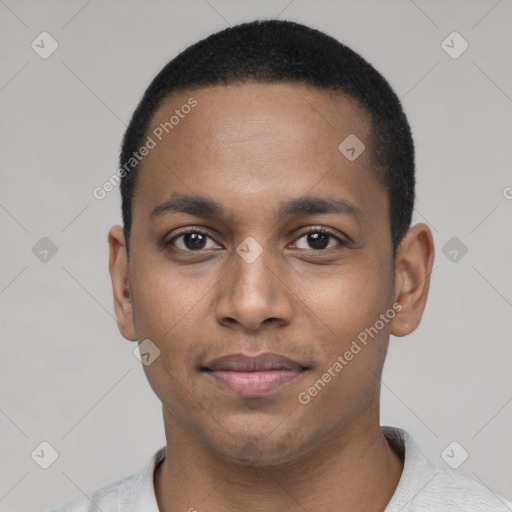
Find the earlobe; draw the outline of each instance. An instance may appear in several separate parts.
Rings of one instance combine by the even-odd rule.
[[[109,270],[112,282],[114,305],[118,328],[123,337],[131,341],[137,341],[134,325],[132,303],[129,284],[129,268],[127,259],[125,238],[122,226],[113,226],[110,230],[108,235],[109,249]]]
[[[398,315],[396,315],[391,324],[391,334],[398,336],[404,336],[414,331],[420,323],[426,304],[430,283],[430,279],[434,257],[434,245],[431,231],[426,224],[420,223],[409,229],[397,250],[395,276],[395,301],[400,304],[402,308]]]

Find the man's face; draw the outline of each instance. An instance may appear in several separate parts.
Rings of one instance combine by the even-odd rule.
[[[143,160],[134,198],[130,246],[129,285],[137,340],[150,339],[162,352],[145,370],[150,383],[163,405],[166,428],[225,457],[238,460],[258,459],[262,463],[282,462],[364,426],[378,418],[379,381],[390,331],[388,322],[375,334],[375,323],[395,303],[394,275],[387,194],[373,170],[368,116],[348,97],[303,85],[252,83],[204,88],[172,95],[159,109],[148,131],[149,135],[194,96],[198,104],[158,140],[153,134],[156,145]],[[365,151],[352,162],[337,147],[352,133],[366,145]],[[370,326],[374,330],[350,361],[344,355]],[[309,391],[330,367],[331,380]],[[217,203],[218,208],[205,208],[196,196]],[[255,361],[246,359],[270,353],[278,357]],[[175,207],[164,208],[154,209],[170,200]],[[346,363],[336,367],[340,355]]]

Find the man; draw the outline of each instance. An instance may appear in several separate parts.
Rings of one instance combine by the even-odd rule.
[[[142,473],[109,485],[58,510],[73,511],[283,511],[506,511],[512,505],[477,483],[428,462],[405,430],[379,426],[380,380],[390,335],[406,336],[419,325],[427,298],[434,253],[432,234],[424,223],[410,227],[414,198],[414,148],[409,126],[397,97],[383,77],[356,53],[327,35],[298,24],[273,20],[239,25],[213,35],[187,49],[167,65],[151,83],[134,114],[123,141],[120,162],[123,224],[109,231],[110,265],[118,327],[126,339],[140,342],[147,379],[161,401],[167,444],[150,459]]]

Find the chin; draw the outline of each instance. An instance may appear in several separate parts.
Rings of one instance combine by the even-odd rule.
[[[246,441],[236,446],[224,447],[220,454],[223,458],[242,466],[257,468],[261,468],[281,465],[293,460],[293,456],[298,450],[291,447],[280,447],[280,448],[258,445],[251,441]]]
[[[274,421],[258,426],[253,423],[249,425],[238,424],[238,428],[227,428],[221,432],[214,439],[210,439],[210,447],[222,458],[241,465],[255,467],[261,467],[276,466],[293,460],[296,455],[303,453],[305,441],[299,433],[279,428],[279,422]]]

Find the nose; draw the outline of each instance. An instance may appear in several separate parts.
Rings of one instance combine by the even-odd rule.
[[[254,260],[239,255],[243,253],[233,253],[232,264],[226,277],[219,283],[220,291],[214,307],[214,312],[217,322],[224,326],[233,328],[237,326],[246,330],[253,331],[271,326],[285,326],[291,322],[293,311],[290,295],[290,291],[285,282],[285,275],[278,267],[276,259],[272,257],[270,249],[264,249],[262,253]]]

